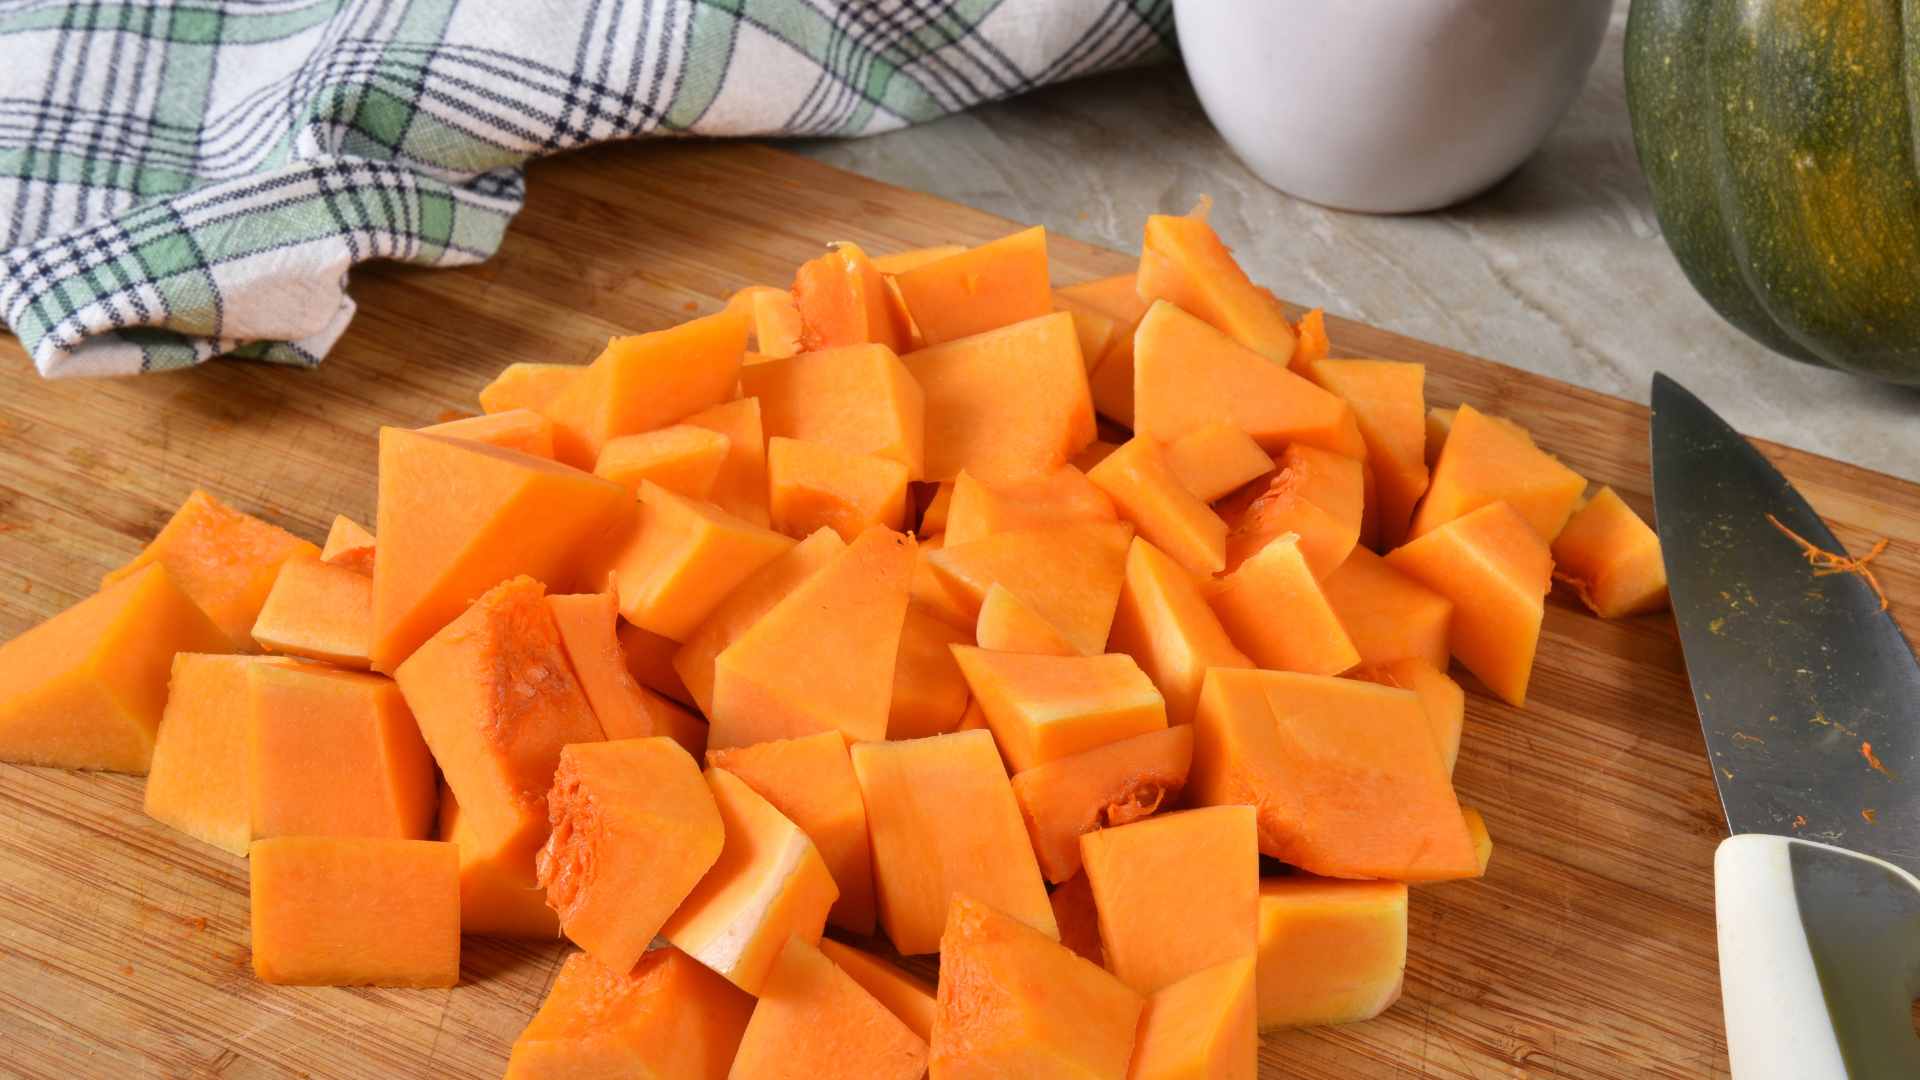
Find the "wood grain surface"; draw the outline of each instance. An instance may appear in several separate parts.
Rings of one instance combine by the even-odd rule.
[[[329,361],[310,373],[235,362],[122,381],[41,382],[13,340],[0,340],[0,640],[74,603],[141,546],[196,485],[317,541],[335,511],[373,520],[376,427],[425,424],[475,407],[474,392],[510,360],[587,361],[612,333],[653,329],[715,308],[740,284],[781,283],[829,240],[856,240],[876,252],[1005,234],[1007,221],[754,145],[656,144],[605,147],[534,166],[528,204],[495,260],[448,272],[377,266],[354,275],[359,315]],[[1482,808],[1497,846],[1485,880],[1416,889],[1406,997],[1376,1022],[1268,1036],[1260,1050],[1264,1077],[1716,1077],[1727,1073],[1715,968],[1710,861],[1723,829],[1671,622],[1665,616],[1602,623],[1558,591],[1551,599],[1529,706],[1511,710],[1472,685],[1457,781],[1463,802]],[[0,1076],[495,1076],[566,950],[559,943],[466,942],[462,985],[450,991],[273,988],[249,973],[246,864],[144,818],[140,778],[0,766]],[[1573,467],[1651,513],[1644,408],[1340,319],[1330,320],[1338,352],[1427,362],[1431,402],[1468,402],[1518,420]],[[1920,486],[1792,450],[1766,448],[1852,548],[1890,537],[1880,575],[1911,635],[1920,605]],[[1050,252],[1060,283],[1129,270],[1134,258],[1055,237]]]

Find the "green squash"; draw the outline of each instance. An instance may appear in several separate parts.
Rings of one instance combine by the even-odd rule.
[[[1625,74],[1636,145],[1666,240],[1696,289],[1728,320],[1767,346],[1796,359],[1897,383],[1920,385],[1920,18],[1920,0],[1633,0],[1626,35]]]

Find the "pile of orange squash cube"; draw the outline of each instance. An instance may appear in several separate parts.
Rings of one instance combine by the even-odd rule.
[[[1497,699],[1522,704],[1552,580],[1562,578],[1603,617],[1656,609],[1666,592],[1654,534],[1610,489],[1595,492],[1512,422],[1471,408],[1428,409],[1420,364],[1333,357],[1317,311],[1297,323],[1240,269],[1201,213],[1150,218],[1136,274],[1055,288],[1038,227],[986,244],[872,256],[843,244],[800,268],[790,288],[749,287],[712,316],[614,341],[589,365],[512,364],[480,395],[485,414],[420,429],[381,429],[375,530],[340,517],[323,548],[196,492],[152,543],[90,598],[0,648],[0,759],[147,774],[148,814],[250,862],[253,970],[268,983],[438,987],[457,983],[462,934],[567,939],[576,947],[513,1048],[509,1077],[1252,1077],[1259,1029],[1365,1020],[1396,1001],[1406,963],[1408,886],[1483,875],[1492,842],[1451,786],[1465,702],[1451,659]],[[937,987],[895,964],[892,955],[938,957]]]

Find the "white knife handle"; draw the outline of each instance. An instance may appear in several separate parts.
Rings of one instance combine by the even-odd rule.
[[[1873,1080],[1920,1077],[1920,1036],[1915,1035],[1911,1007],[1920,990],[1920,880],[1887,862],[1826,845],[1768,835],[1748,834],[1726,839],[1715,854],[1715,879],[1721,983],[1733,1080]]]

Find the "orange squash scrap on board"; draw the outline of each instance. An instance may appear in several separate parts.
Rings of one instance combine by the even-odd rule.
[[[460,913],[457,851],[452,844],[428,840],[352,837],[288,836],[254,841],[249,852],[251,966],[260,981],[284,985],[451,987],[459,981]]]
[[[604,351],[542,410],[553,420],[556,459],[580,469],[592,469],[603,448],[615,437],[661,428],[732,398],[744,358],[748,321],[742,312],[724,311],[665,330],[611,339]]]
[[[1657,534],[1609,487],[1603,486],[1575,511],[1551,545],[1556,577],[1570,583],[1586,605],[1602,618],[1618,618],[1660,610],[1667,605],[1667,579]]]
[[[1080,836],[1096,829],[1121,826],[1146,818],[1178,801],[1191,766],[1193,729],[1183,724],[1117,740],[1020,771],[1012,777],[1012,786],[1044,877],[1055,885],[1073,878],[1082,867]]]
[[[827,445],[848,452],[893,460],[905,467],[911,479],[920,479],[924,471],[925,397],[916,381],[893,351],[885,346],[869,344],[828,349],[752,366],[741,374],[742,394],[759,399],[765,436]]]
[[[1220,503],[1219,509],[1229,528],[1226,544],[1227,567],[1237,568],[1274,538],[1289,532],[1297,535],[1300,550],[1317,579],[1324,579],[1353,552],[1361,537],[1365,494],[1365,467],[1359,460],[1296,443],[1278,455],[1274,470]]]
[[[264,651],[362,669],[369,667],[373,624],[373,582],[369,575],[303,555],[285,561],[251,630],[254,642]]]
[[[685,1077],[689,1080],[725,1080],[755,1005],[753,998],[675,948],[654,949],[630,969],[612,969],[585,952],[568,955],[538,1011],[515,1041],[505,1075],[508,1080],[569,1080],[591,1076]]]
[[[1164,699],[1130,656],[1118,653],[1089,656],[1056,656],[997,652],[957,644],[952,650],[975,700],[979,702],[1010,770],[1017,772],[1122,739],[1167,727]]]
[[[1400,998],[1407,956],[1407,885],[1389,881],[1339,881],[1297,875],[1264,880],[1260,885],[1257,975],[1258,1023],[1264,1029],[1358,1022],[1378,1016]]]
[[[937,345],[1044,315],[1053,310],[1044,227],[1035,227],[899,273],[894,279],[909,315],[927,345]]]
[[[778,1080],[812,1080],[824,1076],[864,1077],[874,1080],[919,1080],[926,1072],[928,1043],[822,951],[799,936],[786,940],[763,985],[730,1072],[733,1077]]]

